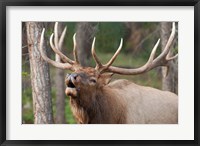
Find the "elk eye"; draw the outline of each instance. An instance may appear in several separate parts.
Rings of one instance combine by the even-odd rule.
[[[94,78],[90,79],[91,84],[92,83],[96,83],[96,79],[92,79]]]

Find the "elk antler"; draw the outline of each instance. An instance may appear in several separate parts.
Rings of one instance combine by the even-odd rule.
[[[65,27],[60,37],[60,40],[58,37],[58,22],[56,22],[54,28],[54,33],[51,34],[50,39],[50,45],[52,49],[56,54],[60,56],[61,60],[65,62],[63,63],[57,62],[47,57],[45,52],[44,49],[43,45],[44,37],[45,28],[44,27],[41,35],[40,44],[40,50],[42,58],[49,63],[54,66],[61,69],[69,69],[73,71],[77,69],[76,68],[80,66],[78,60],[76,46],[76,41],[75,37],[76,35],[75,33],[73,38],[74,46],[74,57],[75,61],[74,61],[70,59],[66,56],[60,51],[63,45],[64,40],[67,28]],[[53,41],[53,36],[54,38],[54,44]]]
[[[96,63],[96,65],[95,69],[99,71],[100,72],[101,72],[109,68],[112,64],[116,58],[117,56],[120,52],[122,48],[123,41],[122,37],[121,40],[120,44],[117,50],[113,56],[109,61],[109,62],[104,65],[102,65],[99,59],[96,54],[95,49],[94,45],[95,47],[95,39],[97,38],[94,37],[92,45],[92,49],[90,50],[93,52],[91,52],[94,59]]]
[[[172,57],[169,57],[169,55],[170,47],[174,39],[175,33],[175,22],[173,22],[172,27],[172,31],[167,43],[163,51],[158,57],[154,59],[156,51],[160,41],[160,38],[157,42],[154,47],[146,64],[138,68],[132,69],[128,69],[117,67],[111,66],[111,65],[114,61],[119,53],[122,47],[122,40],[123,42],[122,38],[121,41],[120,45],[118,49],[114,55],[107,64],[103,65],[100,62],[96,55],[94,48],[95,38],[94,38],[92,46],[92,54],[95,61],[97,65],[96,64],[96,69],[101,73],[106,72],[110,72],[125,75],[134,75],[143,73],[148,71],[156,67],[161,66],[167,66],[169,61],[174,59],[178,57],[178,54]]]

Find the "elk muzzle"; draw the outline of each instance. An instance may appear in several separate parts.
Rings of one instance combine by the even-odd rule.
[[[65,81],[66,85],[66,90],[65,91],[66,95],[74,97],[77,97],[77,92],[78,94],[77,89],[78,91],[77,86],[76,88],[78,74],[74,73],[70,74],[67,74]]]

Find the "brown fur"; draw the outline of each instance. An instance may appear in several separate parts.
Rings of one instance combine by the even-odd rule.
[[[178,100],[177,95],[172,93],[148,87],[139,86],[129,81],[125,80],[117,80],[113,82],[109,83],[111,78],[112,74],[99,74],[92,68],[86,68],[75,72],[77,75],[76,80],[72,80],[76,88],[66,88],[66,94],[70,95],[70,102],[72,111],[78,123],[85,124],[112,124],[133,123],[137,124],[152,123],[156,124],[177,123],[178,121]],[[96,80],[95,84],[91,79]],[[70,79],[66,79],[66,83],[67,81]]]
[[[126,122],[124,120],[126,115],[124,102],[119,102],[119,100],[112,98],[112,94],[110,93],[105,93],[108,91],[103,91],[106,89],[101,89],[97,95],[91,98],[86,96],[80,96],[79,98],[75,98],[71,97],[70,100],[72,111],[78,123],[88,123],[93,124],[97,123],[106,124],[110,123],[117,124]]]

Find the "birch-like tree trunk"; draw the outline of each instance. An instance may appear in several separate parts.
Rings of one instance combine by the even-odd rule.
[[[178,63],[177,59],[174,59],[176,60],[170,61],[168,69],[167,67],[162,67],[162,89],[164,90],[173,92],[177,94],[178,92]],[[169,37],[171,33],[172,23],[165,22],[161,22],[161,42],[162,50],[163,50],[167,43]],[[170,56],[172,56],[174,55],[171,50],[170,52]],[[174,45],[170,46],[173,47],[173,46]]]
[[[34,22],[26,22],[27,36],[28,47],[30,62],[31,75],[32,93],[33,103],[34,119],[34,123],[37,124],[49,124],[53,123],[52,102],[51,93],[50,95],[51,88],[49,71],[49,67],[47,63],[42,59],[39,49],[40,38],[42,30],[44,26],[44,24],[39,22],[40,23]]]

